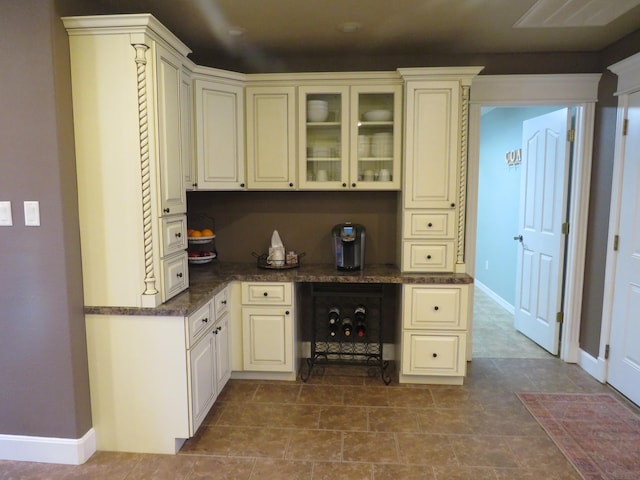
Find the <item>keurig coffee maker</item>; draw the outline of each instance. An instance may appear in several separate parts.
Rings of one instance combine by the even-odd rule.
[[[361,225],[348,222],[347,223],[339,224],[333,227],[332,233],[336,266],[339,270],[359,270],[364,267],[365,239],[365,228]]]

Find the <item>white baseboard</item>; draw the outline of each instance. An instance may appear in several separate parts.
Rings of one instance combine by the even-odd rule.
[[[64,438],[9,435],[0,434],[0,460],[6,460],[23,461],[49,463],[77,465],[85,463],[96,451],[96,439],[95,432],[92,427],[81,439],[68,439]]]
[[[492,299],[511,314],[515,314],[515,307],[497,294],[492,290],[481,282],[474,278],[474,285],[481,290]]]
[[[605,363],[604,359],[594,357],[588,353],[581,349],[579,351],[578,365],[582,368],[588,373],[600,382],[605,383],[606,381],[606,372]]]

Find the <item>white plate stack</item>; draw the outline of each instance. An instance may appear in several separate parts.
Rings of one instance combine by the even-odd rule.
[[[358,157],[362,158],[370,156],[370,149],[371,145],[369,136],[365,135],[358,135]]]
[[[393,137],[392,133],[386,132],[382,132],[380,133],[376,133],[372,136],[371,145],[371,155],[374,157],[392,157],[393,153]]]
[[[323,122],[327,120],[328,116],[328,102],[321,100],[309,100],[307,103],[307,122]]]

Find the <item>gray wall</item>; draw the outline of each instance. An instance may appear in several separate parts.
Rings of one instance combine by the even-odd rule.
[[[72,125],[68,41],[52,1],[2,2],[0,18],[0,162],[0,200],[12,202],[14,226],[0,228],[0,434],[73,438],[81,438],[91,427],[91,422],[81,276],[80,252]],[[40,201],[41,227],[24,227],[23,203],[26,199]]]

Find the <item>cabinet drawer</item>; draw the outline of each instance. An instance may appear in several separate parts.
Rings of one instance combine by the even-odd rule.
[[[218,319],[222,317],[229,309],[228,302],[229,304],[229,298],[228,288],[225,288],[220,292],[216,294],[214,298],[215,318]]]
[[[403,289],[403,329],[432,329],[463,330],[467,328],[468,287],[440,287],[405,285]]]
[[[194,345],[197,339],[207,331],[208,327],[212,327],[214,322],[213,319],[212,302],[207,302],[207,304],[203,306],[187,318],[187,323],[188,333],[187,337],[188,341],[187,349]]]
[[[406,238],[428,238],[432,237],[443,238],[453,238],[454,232],[454,220],[455,216],[453,211],[447,212],[423,212],[405,211],[403,235]]]
[[[426,272],[438,272],[436,271],[451,272],[454,270],[454,252],[455,248],[453,240],[449,242],[404,242],[403,271]]]
[[[168,258],[161,260],[162,282],[162,301],[164,302],[171,298],[188,287],[189,283],[187,255],[186,250]]]
[[[406,331],[403,334],[402,359],[402,373],[408,375],[464,376],[466,372],[466,333],[459,333],[426,334],[422,332]]]
[[[292,305],[292,287],[291,283],[270,283],[262,282],[250,283],[246,282],[242,284],[242,303],[253,305]]]
[[[163,257],[187,248],[187,237],[186,216],[182,215],[167,217],[161,219],[161,256]]]

